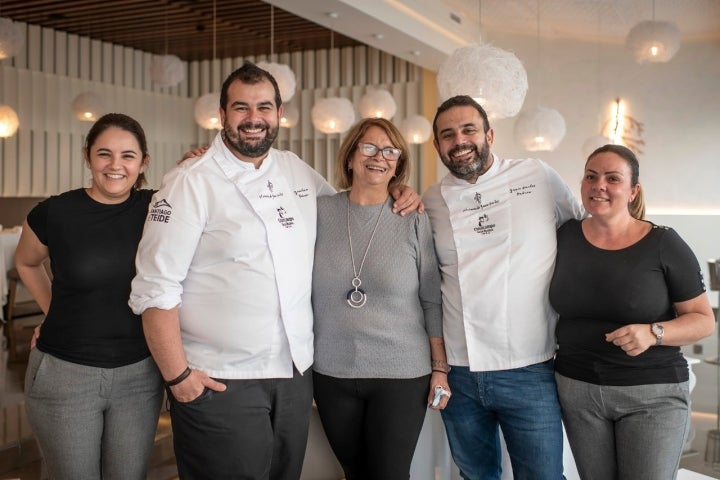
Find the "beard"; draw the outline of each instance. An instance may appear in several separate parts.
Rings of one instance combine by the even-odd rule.
[[[444,155],[440,155],[442,162],[455,177],[465,180],[473,182],[488,169],[489,149],[489,145],[486,141],[478,152],[478,145],[472,144],[465,144],[455,146]],[[452,160],[452,156],[457,152],[471,148],[473,155],[472,160],[467,163],[456,163]]]
[[[266,154],[270,149],[278,134],[279,126],[272,128],[265,122],[244,122],[235,129],[226,123],[223,127],[223,137],[227,145],[241,155],[250,158],[257,158]],[[244,129],[265,129],[265,137],[260,140],[250,142],[246,141],[241,138],[241,131]]]

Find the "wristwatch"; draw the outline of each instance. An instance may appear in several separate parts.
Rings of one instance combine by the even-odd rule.
[[[664,332],[664,328],[661,324],[657,323],[653,323],[651,326],[651,331],[654,336],[655,334],[656,340],[656,344],[654,345],[662,345],[662,343]]]

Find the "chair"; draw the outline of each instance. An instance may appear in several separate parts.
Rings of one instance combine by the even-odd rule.
[[[17,297],[18,289],[18,285],[21,280],[16,268],[14,267],[7,272],[8,284],[8,298],[4,313],[5,323],[4,330],[8,352],[8,362],[16,362],[21,360],[18,349],[21,338],[19,336],[19,329],[16,320],[23,317],[42,315],[44,314],[38,304],[33,300],[19,301]],[[49,274],[49,266],[47,263],[44,265]]]
[[[708,259],[709,283],[709,290],[720,291],[720,259]]]

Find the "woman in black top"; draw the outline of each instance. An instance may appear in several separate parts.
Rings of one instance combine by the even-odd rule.
[[[555,270],[550,289],[550,300],[560,316],[557,328],[558,350],[555,365],[558,390],[568,437],[582,479],[671,479],[675,477],[690,421],[688,368],[679,346],[690,344],[713,333],[714,320],[697,259],[674,230],[645,221],[638,160],[629,149],[618,145],[607,145],[594,151],[587,160],[581,187],[582,202],[590,217],[581,221],[571,220],[558,229],[558,249]]]
[[[47,316],[30,354],[25,385],[28,418],[39,443],[51,479],[145,479],[162,399],[162,380],[146,346],[140,317],[133,314],[127,304],[131,281],[135,274],[134,261],[152,191],[140,189],[149,160],[144,132],[135,120],[123,114],[108,114],[99,119],[89,131],[83,153],[92,177],[91,187],[69,191],[41,202],[27,215],[16,254],[17,269],[24,283]],[[50,257],[53,281],[46,274],[42,263]]]

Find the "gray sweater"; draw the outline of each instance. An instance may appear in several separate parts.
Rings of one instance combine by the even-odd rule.
[[[314,315],[315,353],[314,370],[322,374],[342,378],[414,378],[431,373],[429,337],[442,337],[442,320],[440,276],[429,220],[425,214],[414,213],[404,217],[391,213],[392,199],[388,199],[360,276],[367,299],[365,306],[358,309],[350,307],[345,298],[352,288],[353,271],[347,229],[347,191],[333,196],[318,198],[318,213],[312,296]],[[350,202],[350,225],[356,268],[360,265],[378,216],[380,205],[363,206]]]

